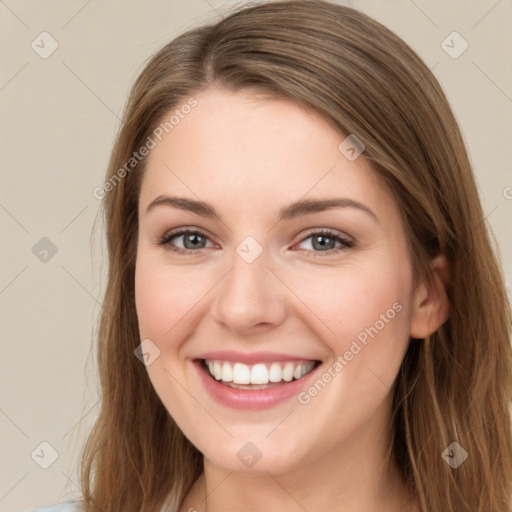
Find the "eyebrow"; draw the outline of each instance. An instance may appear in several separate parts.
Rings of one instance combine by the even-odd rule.
[[[308,199],[300,200],[280,209],[278,216],[278,221],[289,220],[302,216],[316,213],[335,208],[355,208],[366,213],[370,216],[378,223],[378,217],[369,207],[358,201],[348,198],[334,198],[330,199]],[[162,206],[173,207],[194,213],[205,218],[222,221],[221,217],[213,206],[205,202],[181,197],[176,197],[164,195],[160,195],[147,206],[146,214],[157,207]]]

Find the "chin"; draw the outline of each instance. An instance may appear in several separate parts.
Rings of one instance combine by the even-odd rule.
[[[252,436],[248,431],[243,441],[239,438],[232,439],[218,444],[219,450],[212,450],[212,446],[205,446],[203,450],[201,446],[196,445],[210,463],[225,470],[239,473],[257,475],[276,475],[289,472],[300,466],[301,461],[305,454],[299,452],[294,444],[284,445],[279,439],[272,440],[265,438],[266,434]],[[304,445],[299,444],[300,448],[304,449]]]

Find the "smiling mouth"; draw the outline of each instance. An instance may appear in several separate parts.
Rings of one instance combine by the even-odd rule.
[[[254,390],[265,389],[283,385],[301,379],[312,371],[322,363],[318,360],[288,361],[281,361],[269,363],[259,363],[251,365],[247,365],[243,363],[229,361],[200,359],[199,361],[202,368],[211,378],[226,386],[237,389]]]

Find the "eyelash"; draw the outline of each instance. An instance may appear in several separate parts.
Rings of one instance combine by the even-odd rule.
[[[315,253],[315,258],[317,254],[322,256],[327,255],[331,255],[345,249],[354,247],[355,243],[354,242],[343,237],[331,230],[327,229],[321,229],[323,230],[311,231],[297,243],[301,243],[314,235],[324,236],[340,242],[342,245],[336,248],[325,251],[318,251],[303,249],[302,250]],[[200,229],[180,229],[166,234],[156,243],[160,246],[168,246],[168,249],[173,252],[179,254],[187,255],[200,253],[205,248],[199,249],[184,249],[170,245],[170,240],[184,234],[195,234],[209,239],[208,235]]]

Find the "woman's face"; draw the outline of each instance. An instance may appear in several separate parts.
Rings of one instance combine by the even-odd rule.
[[[143,351],[147,353],[147,371],[158,396],[189,440],[214,464],[235,471],[270,471],[275,474],[335,456],[367,456],[385,441],[394,381],[411,337],[414,311],[411,267],[396,204],[363,155],[351,150],[350,140],[338,149],[345,137],[324,120],[290,102],[257,98],[254,94],[211,89],[195,97],[197,105],[180,116],[173,128],[151,149],[140,193],[138,248],[136,270],[136,305]],[[326,207],[320,202],[338,200],[337,206]]]

